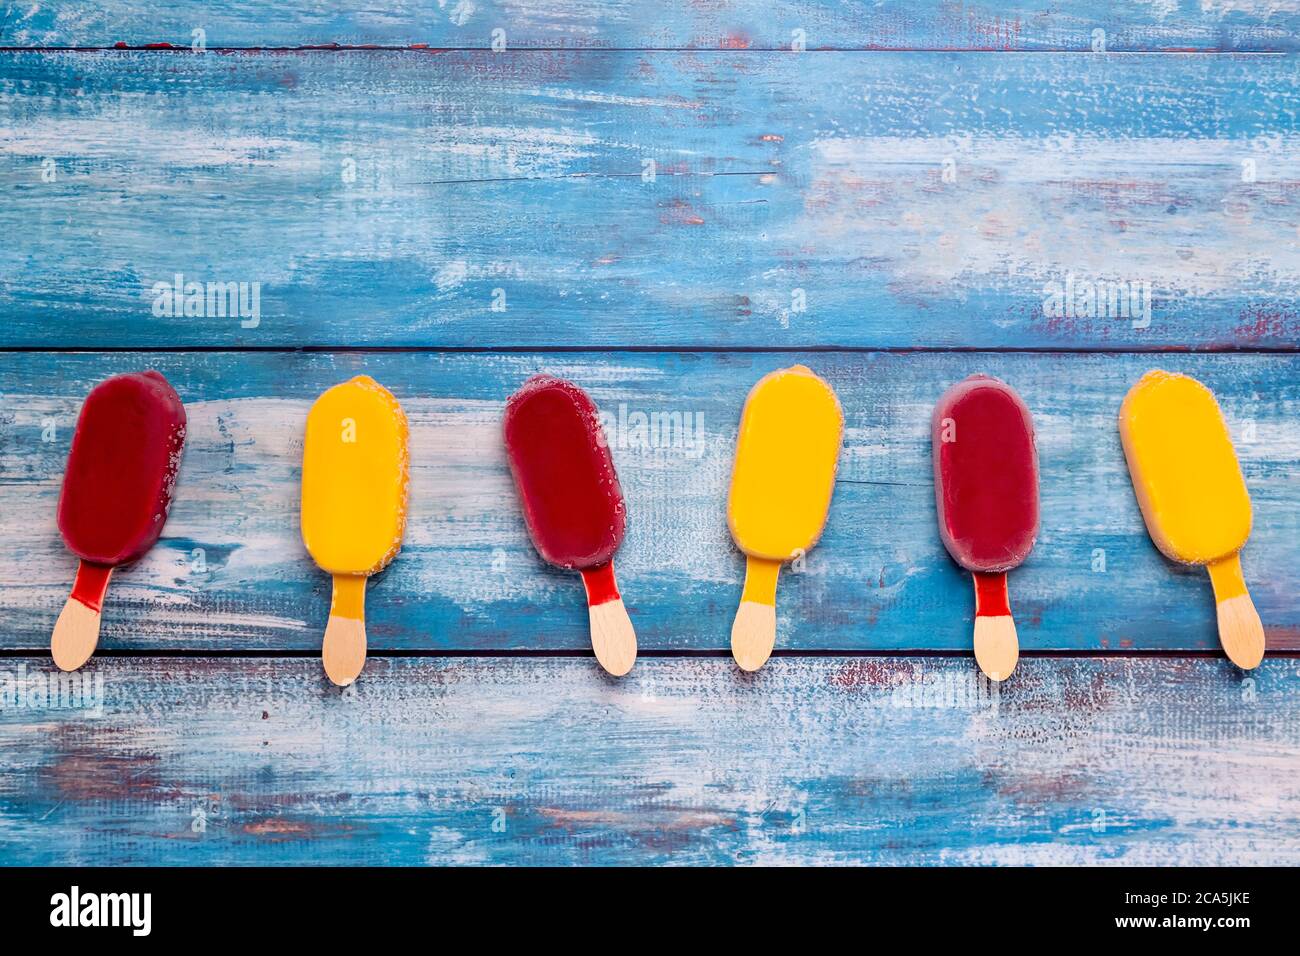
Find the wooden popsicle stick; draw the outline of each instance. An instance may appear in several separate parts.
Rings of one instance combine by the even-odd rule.
[[[980,669],[991,681],[1006,680],[1014,670],[1018,661],[1018,637],[1014,621],[1010,613],[1006,572],[987,573],[973,572],[976,601],[974,629],[974,653]]]
[[[335,574],[333,578],[333,590],[330,615],[324,635],[322,659],[326,674],[333,683],[341,687],[352,685],[364,667],[366,656],[366,637],[364,619],[364,606],[367,577],[363,575]]]
[[[55,624],[51,641],[51,654],[56,665],[63,671],[76,671],[89,660],[97,646],[101,621],[101,609],[113,568],[109,566],[93,564],[84,560],[80,562],[72,591]]]
[[[1266,640],[1261,620],[1246,587],[1239,552],[1207,565],[1215,593],[1218,627],[1221,644],[1228,658],[1236,665],[1245,670],[1253,669],[1261,663],[1266,649]]]
[[[591,641],[598,662],[611,676],[622,677],[630,671],[636,660],[637,648],[635,632],[617,587],[612,562],[580,570],[588,598]]]
[[[782,561],[747,556],[745,582],[740,603],[731,632],[731,647],[734,659],[741,669],[750,672],[758,670],[768,659],[774,647],[776,635],[776,622],[775,605],[777,584]]]

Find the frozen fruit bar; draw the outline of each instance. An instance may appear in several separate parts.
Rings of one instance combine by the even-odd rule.
[[[612,560],[624,536],[626,512],[623,496],[594,403],[583,390],[568,381],[540,374],[528,380],[507,402],[504,424],[505,447],[530,537],[541,556],[552,565],[581,572],[587,591],[593,647],[601,665],[614,675],[626,674],[636,658],[635,636],[615,581]]]
[[[169,511],[186,435],[186,413],[178,396],[160,372],[150,371],[113,376],[93,388],[84,402],[74,434],[58,506],[58,526],[68,548],[81,559],[72,594],[55,624],[51,647],[55,663],[64,670],[74,670],[86,662],[97,644],[102,603],[114,567],[137,560],[157,542]]]

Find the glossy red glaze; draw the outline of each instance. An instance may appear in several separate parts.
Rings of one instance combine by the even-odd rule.
[[[967,570],[982,572],[1005,571],[1020,565],[1032,549],[1037,533],[1039,516],[1037,459],[1030,413],[1018,395],[1006,384],[989,376],[973,375],[949,389],[936,406],[932,423],[936,500],[941,536],[952,557]]]
[[[186,415],[180,399],[162,375],[153,371],[115,376],[100,383],[88,395],[81,411],[72,443],[58,507],[58,526],[69,549],[85,561],[109,567],[133,561],[149,550],[159,537],[169,509],[185,438]]]
[[[621,595],[618,589],[612,563],[606,563],[582,569],[582,574],[587,594],[589,606],[595,606],[620,599]]]
[[[569,382],[541,374],[527,381],[506,405],[504,435],[509,461],[532,540],[543,558],[553,564],[573,570],[609,563],[622,540],[625,527],[624,500],[598,418],[596,407],[584,391]]]
[[[1010,612],[1007,579],[1007,572],[973,572],[976,596],[976,616],[1009,616]]]
[[[101,610],[112,572],[112,566],[91,563],[83,560],[79,565],[70,596],[97,613]]]

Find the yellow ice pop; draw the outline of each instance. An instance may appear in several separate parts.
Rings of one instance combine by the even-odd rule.
[[[832,493],[843,428],[842,410],[831,386],[807,368],[799,365],[770,373],[753,386],[745,405],[739,429],[728,506],[728,519],[734,543],[747,555],[746,580],[731,636],[733,655],[741,669],[754,672],[766,662],[774,646],[776,633],[775,600],[778,575],[783,562],[801,556],[817,542],[825,523]]]
[[[399,552],[404,531],[409,475],[408,429],[406,417],[394,396],[369,376],[358,376],[323,393],[310,410],[307,421],[302,474],[301,524],[304,543],[316,563],[333,577],[333,597],[321,655],[329,679],[341,687],[352,683],[364,668],[366,650],[364,610],[366,578],[385,567]]]
[[[1220,641],[1228,657],[1243,670],[1257,667],[1266,649],[1262,624],[1245,586],[1239,554],[1249,535],[1252,522],[1251,504],[1225,421],[1212,392],[1199,381],[1184,375],[1154,369],[1142,377],[1127,394],[1119,415],[1121,438],[1139,504],[1152,540],[1167,557],[1181,563],[1207,565],[1215,593]]]

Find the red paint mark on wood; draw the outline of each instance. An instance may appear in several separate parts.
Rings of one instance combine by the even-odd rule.
[[[723,37],[720,42],[720,49],[727,50],[747,50],[752,43],[748,37],[738,34],[731,34]]]
[[[1275,627],[1266,626],[1265,631],[1267,651],[1277,652],[1282,651],[1293,651],[1300,650],[1300,627],[1289,626]]]
[[[53,790],[64,800],[80,802],[99,802],[119,800],[155,800],[179,795],[175,788],[164,787],[157,772],[161,760],[155,756],[122,756],[102,752],[93,742],[85,752],[72,753],[57,760],[43,775]]]
[[[1233,340],[1237,342],[1258,342],[1269,338],[1286,339],[1293,339],[1300,335],[1300,318],[1295,310],[1285,308],[1279,305],[1249,306],[1239,313],[1239,323],[1234,330]]]
[[[706,221],[683,200],[677,198],[661,208],[665,209],[660,216],[660,222],[665,225],[702,225]]]
[[[1021,805],[1034,808],[1050,805],[1071,802],[1096,784],[1090,773],[1063,774],[1058,776],[1047,773],[1024,773],[1008,780],[998,787],[998,794]]]
[[[944,17],[948,31],[955,38],[964,34],[967,43],[976,49],[1002,51],[1019,49],[1022,26],[1020,18],[1008,19],[998,16],[989,16],[981,10],[966,10],[959,6]]]
[[[845,662],[827,677],[827,682],[830,686],[845,690],[855,690],[867,687],[878,687],[889,688],[901,686],[913,681],[917,678],[917,670],[911,662],[887,659],[858,659]]]
[[[1099,671],[1094,673],[1086,684],[1067,682],[1062,691],[1062,697],[1067,709],[1073,711],[1096,712],[1109,706],[1112,696],[1107,686],[1105,672]]]
[[[304,838],[311,835],[314,828],[310,825],[301,821],[294,821],[283,818],[270,818],[247,824],[240,829],[247,834],[270,839],[277,842],[291,839]]]

